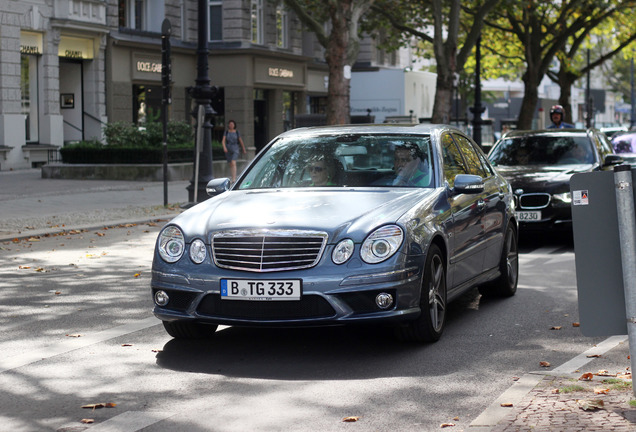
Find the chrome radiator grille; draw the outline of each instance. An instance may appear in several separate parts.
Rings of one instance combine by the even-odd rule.
[[[519,196],[519,205],[521,209],[539,209],[546,208],[549,204],[551,200],[551,195],[546,193],[530,193]]]
[[[260,231],[227,231],[214,234],[211,240],[214,262],[218,267],[230,269],[257,272],[268,272],[299,269],[312,267],[317,264],[320,259],[328,237],[324,232],[294,230],[264,230]]]

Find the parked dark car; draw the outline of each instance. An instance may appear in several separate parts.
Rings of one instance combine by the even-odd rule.
[[[442,125],[363,125],[295,129],[282,134],[267,145],[231,188],[228,179],[213,179],[207,186],[212,198],[187,210],[167,224],[158,237],[152,270],[153,310],[171,336],[178,338],[208,337],[220,324],[239,326],[303,326],[382,322],[395,327],[397,335],[405,341],[438,341],[444,329],[448,302],[477,285],[484,295],[512,296],[516,292],[518,272],[517,228],[510,185],[493,168],[474,142],[461,131]]]
[[[517,207],[516,212],[519,223],[520,230],[571,230],[572,218],[571,213],[570,178],[573,174],[578,173],[609,169],[623,161],[615,152],[606,135],[594,129],[583,130],[577,129],[550,129],[548,130],[516,131],[509,132],[496,143],[489,153],[489,159],[496,168],[511,184],[515,195]]]

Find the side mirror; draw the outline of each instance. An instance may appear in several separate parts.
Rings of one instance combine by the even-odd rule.
[[[622,163],[624,162],[622,157],[620,155],[614,154],[610,154],[605,157],[603,165],[604,167],[623,164]]]
[[[229,178],[217,178],[210,180],[206,186],[206,192],[210,197],[215,196],[227,191],[230,187],[230,182]]]
[[[454,189],[455,193],[459,193],[472,194],[480,193],[484,191],[484,181],[480,176],[467,174],[458,174],[455,178],[454,185]]]

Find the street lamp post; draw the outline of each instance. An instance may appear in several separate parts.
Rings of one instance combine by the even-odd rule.
[[[635,104],[636,100],[635,96],[634,77],[634,52],[632,49],[631,68],[631,102],[630,100],[631,105],[630,126],[630,131],[636,124],[636,109]]]
[[[590,63],[590,48],[587,51],[587,63],[588,71],[587,69],[586,88],[586,128],[592,128],[593,110],[590,82],[590,71],[589,67]]]
[[[198,203],[207,199],[206,188],[207,183],[213,178],[211,136],[212,128],[211,120],[215,112],[210,103],[216,92],[216,88],[211,87],[208,72],[208,56],[206,0],[198,0],[198,35],[197,58],[197,77],[195,81],[195,86],[188,88],[189,95],[196,101],[197,108],[193,110],[192,115],[197,121],[197,130],[200,122],[198,118],[199,106],[203,106],[204,113],[202,125],[201,141],[195,147],[195,161],[198,160],[198,169],[193,170],[193,176],[190,184],[187,188],[190,203]]]
[[[477,38],[476,51],[475,81],[475,99],[474,106],[469,109],[473,114],[473,139],[480,148],[482,147],[482,129],[481,131],[482,120],[481,116],[485,109],[481,103],[480,65],[481,55],[480,51],[481,37]]]

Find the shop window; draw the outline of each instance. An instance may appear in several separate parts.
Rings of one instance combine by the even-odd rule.
[[[161,32],[161,25],[165,16],[164,11],[164,0],[118,0],[119,27],[137,30],[155,32]]]
[[[38,133],[38,92],[37,61],[38,57],[33,55],[21,55],[21,111],[25,116],[25,120],[26,142],[37,142],[39,138]]]
[[[252,42],[256,44],[263,44],[263,0],[251,0],[251,32]]]
[[[143,126],[146,122],[157,122],[161,121],[162,103],[162,90],[161,86],[153,85],[133,85],[133,99],[132,103],[133,107],[133,122],[139,126]]]
[[[288,48],[288,16],[287,11],[283,4],[279,4],[276,9],[276,41],[277,47],[282,48]]]
[[[223,22],[222,5],[222,1],[216,0],[208,0],[208,11],[209,33],[209,41],[219,41],[223,40]]]

